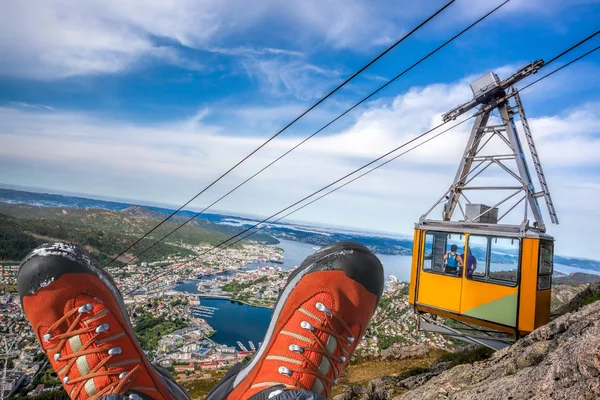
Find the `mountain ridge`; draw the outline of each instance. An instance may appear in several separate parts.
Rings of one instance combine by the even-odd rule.
[[[263,226],[260,232],[251,236],[248,240],[254,240],[267,244],[277,244],[279,239],[288,239],[319,246],[323,246],[338,241],[357,241],[365,245],[377,254],[412,255],[412,238],[397,238],[385,237],[380,234],[370,232],[363,235],[351,232],[336,232],[317,227],[311,230],[296,228],[295,224],[279,223]],[[152,219],[161,219],[175,211],[170,209],[156,206],[144,206],[120,202],[89,199],[81,197],[29,192],[17,190],[0,188],[0,203],[11,204],[26,204],[40,207],[71,208],[92,208],[122,211],[132,207],[136,210],[143,209],[150,211],[139,211],[151,215]],[[206,213],[192,220],[188,225],[196,225],[206,229],[215,230],[229,236],[235,235],[244,229],[249,228],[257,222],[250,218],[216,213]],[[555,255],[555,263],[592,271],[600,273],[600,261],[578,257],[570,257]],[[180,223],[195,216],[196,212],[188,210],[182,210],[173,217],[171,221]],[[237,225],[230,225],[233,220]],[[163,217],[159,218],[160,213]]]
[[[157,220],[161,220],[165,218],[164,214],[159,212],[153,211],[143,206],[138,205],[134,205],[121,210],[122,213],[142,218]]]

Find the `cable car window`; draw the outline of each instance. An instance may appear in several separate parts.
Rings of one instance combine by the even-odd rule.
[[[451,276],[461,276],[463,266],[461,254],[464,254],[464,245],[465,235],[458,233],[451,233],[430,231],[426,233],[425,242],[423,266],[423,270],[439,273]]]
[[[540,242],[539,261],[539,275],[551,275],[553,272],[553,242],[541,240]]]
[[[553,242],[545,240],[540,240],[539,259],[538,284],[538,290],[546,290],[551,287],[553,268]]]
[[[468,245],[468,255],[462,256],[465,264],[466,275],[468,279],[485,277],[488,261],[488,252],[489,238],[485,236],[470,235]]]
[[[423,268],[425,270],[431,270],[432,268],[433,253],[432,251],[434,239],[434,235],[430,233],[427,233],[425,237],[424,255]]]
[[[504,238],[497,237],[493,238],[490,238],[490,245],[489,278],[495,280],[518,282],[519,251],[520,243],[518,239],[510,238]]]

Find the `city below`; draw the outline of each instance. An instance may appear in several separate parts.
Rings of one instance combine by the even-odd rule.
[[[270,310],[287,278],[296,266],[287,267],[282,249],[275,246],[259,244],[246,244],[238,248],[218,249],[205,255],[208,245],[190,246],[186,248],[200,255],[189,263],[190,257],[169,256],[162,260],[108,268],[123,293],[134,292],[125,297],[132,323],[142,346],[152,360],[171,370],[179,381],[204,375],[208,371],[226,368],[253,354],[260,345],[270,318]],[[0,297],[0,325],[10,339],[4,342],[6,356],[9,361],[4,396],[8,397],[28,386],[33,389],[26,395],[33,396],[45,391],[61,389],[58,380],[52,378],[51,370],[21,310],[18,297],[9,289],[15,285],[18,265],[3,265],[0,283],[6,292]],[[407,284],[391,276],[388,281],[382,302],[387,305],[380,308],[356,353],[360,356],[374,355],[393,344],[428,343],[438,348],[452,350],[454,345],[439,335],[416,333],[413,317],[407,301]],[[219,316],[221,328],[230,331],[226,337],[211,323]],[[168,272],[159,280],[144,284],[158,272]],[[226,325],[233,320],[237,321],[235,327]],[[311,247],[310,252],[319,247]]]

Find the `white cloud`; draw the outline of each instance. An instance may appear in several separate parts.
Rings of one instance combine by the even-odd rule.
[[[40,109],[52,111],[54,110],[54,108],[50,106],[41,104],[34,104],[14,101],[9,103],[11,106],[19,108],[36,109]]]
[[[297,51],[284,49],[272,48],[259,48],[243,46],[236,46],[229,48],[217,47],[207,48],[208,51],[215,53],[238,56],[252,57],[270,55],[281,55],[301,57],[307,55],[303,52]]]
[[[177,1],[151,0],[92,0],[88,1],[47,0],[34,2],[20,1],[3,1],[0,6],[0,74],[42,79],[94,74],[108,74],[124,71],[146,60],[159,58],[162,62],[193,70],[205,68],[201,60],[191,60],[178,51],[182,47],[235,56],[292,55],[297,56],[324,48],[360,50],[389,43],[399,37],[402,32],[443,4],[443,1],[427,2],[380,0],[374,2],[365,0],[308,0],[298,1],[276,0],[181,0]],[[439,18],[454,21],[448,14],[470,18],[472,14],[480,14],[489,7],[489,2],[460,0]],[[551,0],[549,5],[541,8],[542,1],[513,0],[506,11],[555,10],[563,7],[559,0]],[[277,49],[277,42],[286,41],[297,48]],[[248,37],[255,38],[258,45],[248,46]]]
[[[2,108],[0,112],[0,182],[34,186],[175,204],[180,204],[252,150],[265,139],[264,131],[244,136],[226,134],[223,129],[209,122],[213,110],[203,109],[189,120],[160,125],[145,125],[103,120],[75,113],[41,111],[35,108]],[[267,215],[297,200],[438,123],[441,114],[471,96],[467,79],[453,84],[437,84],[411,90],[393,99],[375,101],[359,114],[352,126],[318,136],[294,152],[222,203],[219,207],[243,213]],[[413,223],[449,186],[462,152],[469,129],[466,125],[435,140],[299,213],[294,218],[333,224],[408,233]],[[597,103],[590,103],[554,116],[529,117],[555,201],[563,223],[558,229],[550,228],[557,233],[559,253],[591,256],[575,231],[582,218],[597,222],[600,217],[595,201],[600,195],[598,180],[600,145],[600,109]],[[281,136],[195,203],[197,208],[212,201],[298,142],[298,137]],[[253,115],[251,110],[239,110],[242,119]],[[590,235],[595,228],[590,227],[586,232]],[[485,179],[498,179],[492,174]],[[292,112],[283,108],[280,112]]]
[[[374,14],[369,9],[376,9],[361,1],[341,2],[340,0],[291,2],[275,0],[257,1],[236,0],[176,1],[96,0],[81,2],[62,0],[49,0],[37,2],[2,2],[0,16],[0,53],[4,59],[0,73],[44,79],[77,75],[113,73],[125,70],[152,56],[185,68],[199,69],[198,63],[186,59],[176,51],[178,46],[215,52],[229,55],[302,54],[294,49],[279,49],[268,46],[252,48],[240,44],[246,41],[248,34],[260,28],[258,38],[265,42],[271,37],[292,37],[294,42],[325,36],[332,45],[342,47],[354,44],[366,34],[373,36],[384,28],[363,17]],[[278,30],[277,34],[270,33],[262,40],[271,27]],[[293,30],[305,32],[299,37]]]
[[[303,60],[292,60],[280,58],[248,58],[243,61],[243,65],[251,79],[257,81],[262,89],[268,92],[270,95],[275,97],[292,96],[298,99],[305,100],[320,97],[324,94],[323,89],[329,87],[333,88],[339,79],[341,74],[337,71],[319,67]]]

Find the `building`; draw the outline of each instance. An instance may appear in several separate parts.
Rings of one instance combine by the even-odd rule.
[[[37,396],[43,391],[44,387],[44,385],[43,384],[39,384],[35,389],[27,393],[27,396],[30,397]]]
[[[3,393],[0,393],[0,397],[5,398],[12,396],[16,392],[17,392],[20,387],[23,383],[26,377],[26,375],[20,372],[9,372],[7,375]]]
[[[236,349],[235,347],[223,346],[220,348],[220,352],[224,354],[234,354],[236,353]]]
[[[188,364],[182,365],[176,365],[173,367],[176,372],[193,371],[195,370],[193,361]]]

